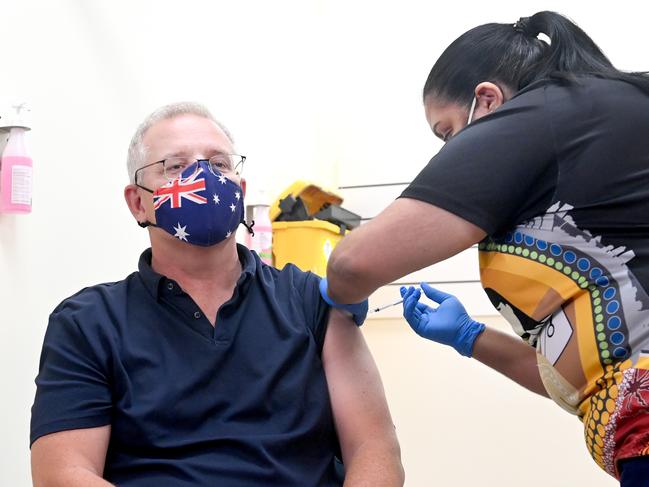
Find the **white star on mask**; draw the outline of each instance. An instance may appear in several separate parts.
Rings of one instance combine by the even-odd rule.
[[[241,193],[237,192],[235,194],[236,199],[239,200],[240,198],[240,194]]]
[[[230,208],[233,211],[231,212],[235,212],[236,208],[236,207],[233,203],[232,205],[231,203]]]
[[[214,194],[213,199],[213,200],[215,204],[219,204],[220,203],[220,199],[219,199],[218,195]]]
[[[230,237],[232,233],[233,232],[229,231],[226,233],[226,237],[225,237],[226,239]]]
[[[226,180],[225,176],[221,175],[217,177],[219,178],[218,179],[221,184],[226,184]]]
[[[187,241],[186,237],[190,235],[190,234],[186,232],[186,225],[181,227],[180,223],[178,223],[177,227],[173,227],[173,229],[177,231],[176,232],[174,236],[180,239],[181,240]]]

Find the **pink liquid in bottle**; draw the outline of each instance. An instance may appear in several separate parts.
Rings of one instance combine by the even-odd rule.
[[[12,126],[8,142],[0,160],[0,213],[30,213],[32,208],[32,169],[33,163],[31,158],[27,153],[24,137],[25,128]]]

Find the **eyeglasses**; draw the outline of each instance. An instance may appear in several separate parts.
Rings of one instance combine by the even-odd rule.
[[[194,172],[185,176],[189,178],[195,175],[199,167],[198,161],[207,161],[209,170],[215,175],[222,174],[226,176],[241,176],[246,156],[234,154],[218,154],[207,159],[195,159],[183,157],[172,157],[143,166],[136,170],[135,175],[135,184],[139,186],[138,181],[138,176],[140,172],[148,168],[154,168],[147,171],[155,177],[159,177],[163,176],[169,181],[178,178],[189,167],[194,166]]]

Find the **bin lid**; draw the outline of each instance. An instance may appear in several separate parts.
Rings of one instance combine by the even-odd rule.
[[[339,205],[344,201],[342,197],[332,191],[323,188],[309,181],[302,180],[298,180],[281,193],[281,195],[274,201],[269,210],[270,221],[275,221],[281,213],[280,205],[280,201],[289,196],[293,196],[295,198],[300,197],[305,204],[309,215],[315,214],[327,203],[334,205]]]

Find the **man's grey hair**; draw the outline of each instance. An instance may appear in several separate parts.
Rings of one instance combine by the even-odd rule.
[[[233,145],[234,141],[229,131],[224,125],[214,118],[210,111],[203,104],[192,102],[179,102],[166,105],[157,109],[152,113],[140,124],[132,138],[128,149],[127,164],[128,173],[131,184],[135,183],[135,174],[136,170],[145,164],[147,156],[147,147],[143,144],[143,139],[147,131],[155,124],[166,119],[171,119],[181,115],[190,114],[200,116],[208,119],[214,122],[226,135]]]

